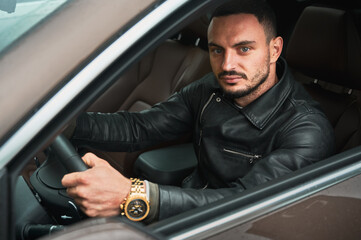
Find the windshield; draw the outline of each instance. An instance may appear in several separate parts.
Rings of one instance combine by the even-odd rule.
[[[0,1],[0,54],[8,47],[14,42],[36,25],[42,20],[53,12],[68,0],[6,0],[4,1]]]

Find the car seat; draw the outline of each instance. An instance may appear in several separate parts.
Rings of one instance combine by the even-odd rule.
[[[311,6],[304,9],[299,19],[289,40],[286,55],[286,59],[289,65],[293,70],[296,80],[302,82],[313,98],[319,102],[334,128],[335,134],[335,153],[341,152],[361,144],[361,130],[360,126],[361,122],[360,100],[361,80],[361,47],[360,36],[358,31],[354,22],[355,17],[351,11],[323,7]]]

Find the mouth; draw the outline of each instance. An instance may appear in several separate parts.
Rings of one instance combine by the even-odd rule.
[[[227,84],[231,84],[233,85],[243,80],[247,80],[247,76],[243,73],[239,73],[235,71],[225,71],[218,74],[218,78],[222,81]]]
[[[228,84],[235,84],[242,80],[244,80],[244,78],[240,76],[224,76],[220,78],[222,81]]]

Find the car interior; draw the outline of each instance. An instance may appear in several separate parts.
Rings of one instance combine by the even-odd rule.
[[[327,4],[322,1],[290,1],[286,3],[279,1],[270,1],[276,12],[279,24],[279,33],[285,41],[282,55],[287,61],[297,81],[301,82],[313,98],[319,102],[333,126],[335,131],[336,141],[335,155],[357,146],[361,144],[361,9],[350,8],[346,5],[334,4]],[[135,112],[150,108],[155,104],[165,100],[175,92],[211,71],[207,48],[207,37],[208,15],[205,15],[193,22],[146,54],[142,59],[132,66],[106,91],[92,104],[88,107],[86,111],[97,112],[115,112],[123,110]],[[128,153],[122,152],[107,152],[94,149],[81,149],[82,152],[91,151],[108,161],[115,168],[128,177],[137,177],[144,178],[157,183],[180,186],[181,182],[198,164],[191,143],[191,136],[187,134],[182,138],[170,143],[165,143],[159,146],[137,152]],[[48,156],[42,152],[32,159],[22,172],[25,181],[36,195],[38,191],[34,186],[34,182],[31,178],[44,168],[44,162]],[[37,222],[42,224],[54,218],[48,217],[45,209],[30,213],[26,212],[18,213],[17,218],[21,219],[24,214],[38,217]],[[50,207],[63,207],[55,204],[58,200],[56,196],[51,200],[41,202],[48,211]],[[38,228],[36,234],[28,230],[29,239],[42,234]],[[281,7],[292,9],[291,14],[281,11]],[[58,183],[54,183],[53,187],[61,189]],[[29,199],[23,199],[24,205]],[[175,159],[171,163],[168,159]]]
[[[88,111],[93,112],[114,112],[122,110],[126,110],[132,112],[144,110],[159,102],[164,101],[174,93],[190,83],[200,78],[207,73],[211,71],[208,54],[206,47],[207,43],[206,40],[208,19],[204,17],[192,23],[175,36],[169,39],[148,54],[129,70],[93,104],[89,107]],[[104,157],[115,167],[126,174],[132,174],[133,164],[139,153],[127,153],[95,152],[99,155]],[[185,135],[184,139],[175,142],[190,141],[189,136]],[[191,146],[187,145],[190,151]],[[125,94],[122,93],[126,90]],[[134,85],[128,84],[133,83]]]
[[[360,30],[356,24],[360,17],[360,13],[320,5],[305,7],[297,20],[294,30],[290,35],[285,37],[287,44],[284,49],[283,56],[287,61],[292,70],[297,81],[301,82],[313,98],[319,102],[334,128],[336,139],[335,154],[360,145],[361,141],[361,114],[360,110],[361,70],[361,53]],[[140,111],[150,107],[156,103],[165,100],[173,93],[189,83],[198,79],[207,72],[211,71],[206,45],[207,17],[205,16],[183,29],[176,38],[167,41],[140,61],[135,67],[119,79],[116,85],[103,94],[87,111],[114,112],[119,110]],[[139,156],[140,153],[98,153],[107,159],[120,170],[132,169],[136,174],[155,182],[174,185],[179,185],[179,174],[184,177],[196,166],[196,159],[190,144],[186,144],[181,148],[172,146],[152,151],[147,150]],[[167,158],[176,159],[186,148],[190,153],[189,161],[182,166],[168,163]],[[124,98],[125,94],[118,94],[123,90],[125,85],[129,88],[130,76],[138,76],[137,85],[132,89],[125,100],[114,101],[120,95]],[[167,143],[170,145],[190,142],[190,138],[185,138],[175,143]],[[167,62],[166,73],[163,67],[165,62]],[[169,52],[172,52],[172,59],[168,57]],[[149,91],[149,89],[156,89],[156,91]],[[156,169],[163,169],[162,173]]]

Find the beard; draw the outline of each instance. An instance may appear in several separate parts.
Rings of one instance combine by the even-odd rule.
[[[224,95],[229,98],[234,99],[241,98],[249,95],[254,92],[265,82],[268,77],[269,73],[269,71],[263,75],[259,76],[259,77],[257,80],[256,85],[255,85],[246,89],[231,91],[232,90],[227,90],[223,87],[222,87]],[[257,77],[256,75],[255,77]],[[255,80],[254,78],[253,80]]]
[[[259,69],[250,81],[254,85],[250,86],[249,86],[245,89],[235,90],[231,91],[233,90],[226,89],[221,85],[223,92],[225,96],[231,99],[235,99],[244,97],[249,95],[257,90],[267,79],[269,75],[270,71],[270,63],[269,65],[270,60],[269,55],[268,55],[265,62],[265,67],[263,70]],[[224,71],[218,75],[219,80],[222,76],[231,75],[237,75],[242,77],[243,79],[248,80],[248,78],[246,74],[233,71]],[[228,84],[228,86],[237,85],[235,84]]]

